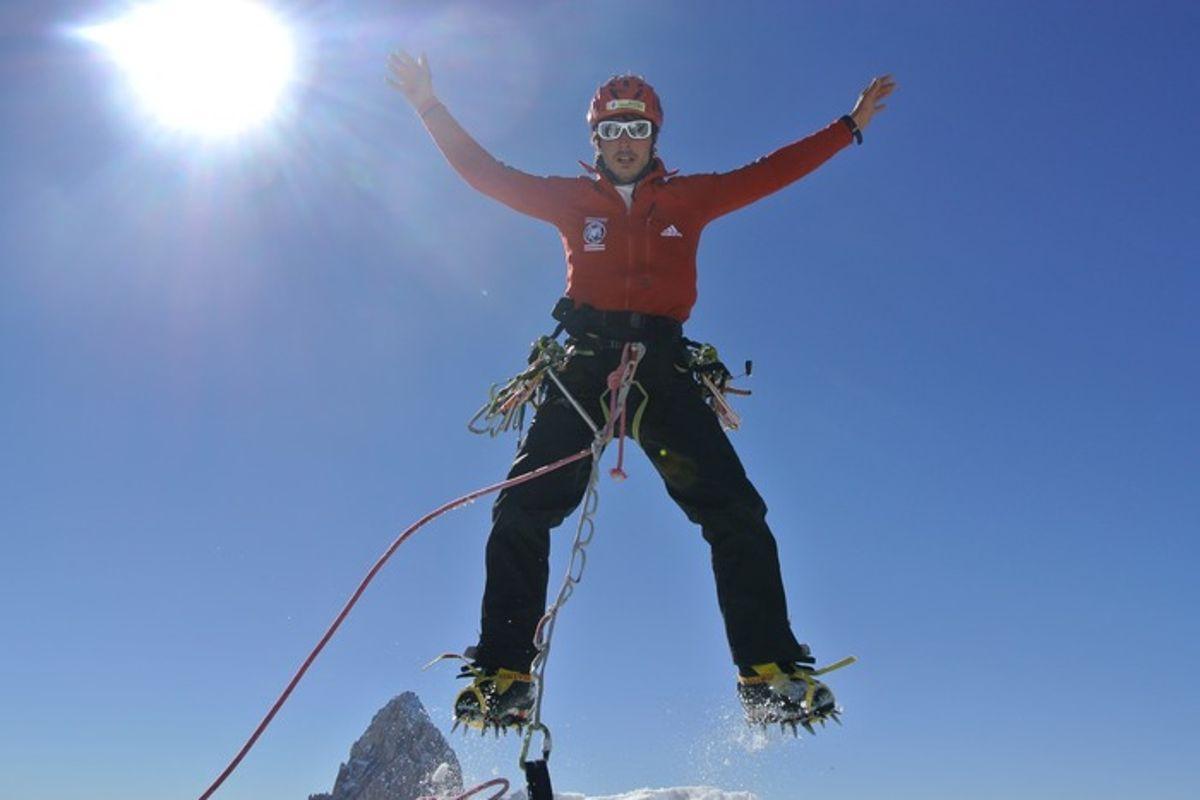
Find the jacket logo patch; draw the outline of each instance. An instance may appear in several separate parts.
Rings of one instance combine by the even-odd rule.
[[[590,252],[605,250],[605,240],[607,232],[606,223],[607,217],[585,217],[585,223],[583,231],[584,250]]]
[[[681,237],[684,235],[672,224],[661,231],[660,237]]]

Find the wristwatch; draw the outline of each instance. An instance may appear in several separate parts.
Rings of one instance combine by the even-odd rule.
[[[846,124],[850,131],[856,143],[861,145],[863,141],[862,133],[852,116],[847,114],[842,116],[840,120]]]

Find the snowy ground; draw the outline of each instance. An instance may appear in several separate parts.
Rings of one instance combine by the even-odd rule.
[[[662,789],[640,789],[618,795],[590,796],[574,793],[555,793],[555,800],[756,800],[756,796],[748,792],[728,792],[708,787],[681,787]],[[512,800],[525,800],[525,795],[522,790],[513,795]]]

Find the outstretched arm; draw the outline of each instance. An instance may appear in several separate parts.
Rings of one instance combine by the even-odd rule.
[[[882,102],[897,86],[889,74],[874,78],[859,96],[851,112],[820,131],[784,147],[744,167],[725,173],[707,176],[695,176],[711,183],[704,193],[711,200],[710,219],[724,215],[777,191],[815,170],[854,139],[861,139],[861,133],[870,123],[875,113],[887,107]]]
[[[425,53],[416,59],[401,49],[390,56],[388,82],[401,91],[407,101],[421,118],[436,144],[453,167],[472,187],[522,213],[549,221],[560,206],[552,185],[557,179],[530,175],[499,162],[470,136],[446,109],[434,92],[430,67]]]

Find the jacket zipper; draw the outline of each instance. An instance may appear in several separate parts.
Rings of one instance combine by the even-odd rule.
[[[625,272],[625,290],[624,311],[631,311],[631,292],[634,270],[633,251],[634,253],[633,242],[632,216],[633,208],[636,202],[636,185],[630,197],[630,202],[626,208],[627,252],[627,266]],[[622,203],[624,206],[624,198],[622,197]]]

